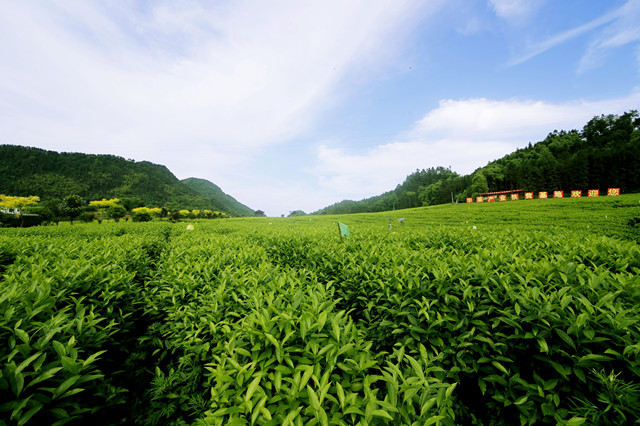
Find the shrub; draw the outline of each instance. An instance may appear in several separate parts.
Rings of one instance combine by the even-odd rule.
[[[78,216],[78,220],[79,220],[86,223],[92,222],[95,218],[94,214],[90,212],[83,212]]]
[[[142,212],[134,214],[132,218],[133,222],[148,222],[152,221],[152,217],[149,213],[145,212]]]
[[[108,217],[117,221],[122,218],[126,216],[127,212],[125,208],[121,206],[117,205],[108,208],[106,213]]]

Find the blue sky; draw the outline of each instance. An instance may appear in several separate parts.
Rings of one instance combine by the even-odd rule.
[[[556,129],[579,129],[595,115],[625,112],[640,106],[640,0],[618,1],[487,0],[385,1],[155,1],[108,2],[98,1],[0,1],[0,142],[60,151],[112,154],[166,165],[179,179],[194,176],[210,180],[241,202],[275,217],[300,208],[308,213],[344,199],[363,199],[392,189],[414,170],[442,165],[464,175],[531,142],[537,142]]]

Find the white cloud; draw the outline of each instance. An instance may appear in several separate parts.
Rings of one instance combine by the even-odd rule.
[[[187,1],[183,2],[73,2],[54,0],[47,2],[4,2],[0,25],[0,143],[20,144],[56,150],[114,154],[165,165],[180,178],[192,176],[210,179],[240,201],[274,215],[293,209],[315,210],[344,198],[360,199],[392,189],[417,167],[449,166],[464,174],[525,144],[542,139],[550,130],[582,126],[591,116],[604,112],[621,112],[639,103],[637,95],[621,109],[622,101],[551,103],[539,101],[482,99],[445,100],[390,143],[351,152],[328,140],[318,149],[315,167],[300,163],[303,156],[291,155],[282,167],[295,166],[302,178],[294,183],[260,175],[261,154],[298,135],[310,146],[314,137],[304,134],[319,117],[374,77],[386,77],[405,59],[430,41],[417,38],[402,46],[410,30],[439,8],[446,9],[446,2],[370,2],[365,0],[312,2],[243,0],[232,2]],[[530,47],[517,64],[589,31],[595,34],[580,67],[596,66],[615,47],[638,42],[636,23],[639,0],[630,0],[623,8]],[[496,15],[514,24],[532,18],[541,1],[492,0],[490,4]],[[458,30],[470,34],[480,31],[486,24],[473,6]],[[423,37],[455,22],[428,22],[420,28]],[[406,86],[418,78],[398,83],[399,90],[424,91],[427,85]],[[407,91],[408,104],[416,99]]]
[[[542,140],[553,130],[580,130],[590,119],[603,113],[620,114],[635,108],[640,104],[640,90],[625,97],[598,101],[578,100],[562,103],[515,99],[495,100],[482,98],[462,100],[442,100],[436,108],[430,111],[410,129],[397,137],[395,141],[358,152],[342,148],[339,143],[326,142],[316,149],[316,166],[308,172],[317,180],[316,186],[304,180],[291,184],[257,178],[259,190],[255,187],[251,191],[262,192],[261,204],[269,214],[276,214],[284,203],[289,206],[289,210],[300,209],[311,212],[345,199],[358,200],[374,196],[393,189],[415,170],[441,166],[448,167],[461,174],[467,174],[528,144]],[[237,194],[248,189],[237,187]]]
[[[438,166],[451,167],[453,171],[467,175],[477,168],[527,145],[542,140],[553,130],[580,130],[593,117],[603,112],[620,114],[637,107],[640,102],[640,90],[624,98],[590,102],[582,100],[564,103],[555,103],[527,100],[491,100],[487,99],[445,100],[416,123],[412,129],[392,143],[381,145],[361,153],[349,153],[342,149],[324,145],[319,148],[316,172],[319,176],[319,184],[324,190],[334,193],[337,201],[343,199],[357,200],[379,194],[392,189],[414,170]]]
[[[588,103],[578,102],[573,105],[569,104],[555,104],[539,101],[511,99],[507,100],[491,100],[484,98],[465,100],[444,100],[439,102],[439,107],[431,111],[422,119],[418,122],[414,131],[419,135],[441,135],[448,138],[468,138],[476,140],[495,139],[520,139],[542,129],[548,132],[554,129],[558,129],[569,123],[578,123],[584,116],[584,109],[589,109]]]
[[[489,0],[489,2],[497,16],[504,19],[513,21],[514,20],[518,21],[529,18],[542,4],[542,0]]]
[[[339,100],[355,80],[380,73],[397,53],[397,47],[414,24],[438,8],[439,4],[420,5],[409,2],[328,1],[314,2],[245,0],[225,4],[194,1],[176,3],[168,1],[146,3],[80,2],[11,2],[4,4],[0,20],[0,55],[4,60],[0,72],[0,142],[33,146],[60,151],[113,154],[163,164],[181,178],[193,175],[210,179],[247,204],[260,203],[260,194],[235,189],[252,187],[260,178],[247,173],[260,157],[261,150],[303,132],[324,111]]]
[[[151,3],[148,9],[97,3],[37,3],[13,2],[6,5],[0,19],[0,54],[4,59],[0,76],[0,125],[4,142],[32,145],[61,149],[68,147],[89,152],[128,152],[132,142],[141,143],[137,150],[153,147],[154,161],[162,161],[161,151],[175,152],[185,145],[219,147],[221,151],[257,149],[286,139],[306,128],[332,99],[339,84],[355,72],[368,72],[369,65],[383,63],[388,45],[394,45],[415,19],[416,8],[403,2],[373,3],[363,1],[343,2],[335,1],[314,3],[244,1],[213,8],[199,2],[189,2],[177,7],[171,2]]]
[[[422,137],[410,141],[385,144],[360,154],[350,154],[340,149],[321,146],[318,151],[318,164],[319,183],[322,188],[340,194],[341,198],[359,199],[379,194],[392,189],[403,181],[407,175],[417,169],[442,166],[447,167],[451,166],[454,171],[468,173],[489,159],[495,159],[508,152],[514,145],[498,140],[492,141],[486,140],[480,141],[444,138],[428,140]]]

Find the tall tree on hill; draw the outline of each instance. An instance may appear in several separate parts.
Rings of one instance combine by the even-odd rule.
[[[79,216],[84,206],[84,200],[78,195],[70,195],[63,198],[62,208],[61,208],[63,215],[69,217],[71,224],[73,224],[73,220]]]
[[[471,189],[471,193],[476,194],[485,193],[483,192],[488,192],[489,188],[488,185],[487,180],[483,172],[476,172],[472,179]]]

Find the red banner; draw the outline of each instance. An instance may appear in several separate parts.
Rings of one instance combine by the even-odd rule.
[[[495,202],[496,200],[502,202],[508,200],[507,195],[503,193],[511,191],[501,191],[502,193],[498,192],[492,194],[499,194],[497,197],[493,195],[487,197],[487,202]],[[620,188],[608,188],[607,192],[607,196],[620,196]],[[599,189],[590,189],[586,192],[588,197],[599,197],[600,193]],[[571,190],[571,198],[581,198],[583,190]],[[547,199],[549,196],[548,191],[538,191],[538,199]],[[564,198],[564,191],[553,191],[553,198]],[[524,192],[524,200],[534,199],[534,192]],[[520,199],[518,193],[511,193],[510,196],[511,201],[515,201]],[[481,203],[485,201],[482,196],[476,196],[476,202]],[[467,203],[474,203],[473,197],[469,197],[465,199]]]
[[[487,197],[487,202],[495,202],[496,200],[502,202],[508,200],[507,195],[509,194],[499,194],[497,197],[492,195]],[[620,188],[608,188],[607,192],[607,196],[621,196]],[[590,189],[586,192],[588,197],[599,197],[600,193],[599,189]],[[581,198],[583,190],[571,190],[571,198]],[[548,191],[538,191],[538,199],[547,199],[549,196]],[[553,191],[553,198],[564,198],[564,191]],[[524,200],[534,199],[534,192],[524,192]],[[519,194],[515,193],[511,193],[509,198],[513,201],[519,200]],[[484,198],[481,196],[476,196],[476,202],[480,203],[484,202]],[[466,203],[474,203],[473,197],[466,198]],[[507,192],[506,190],[501,192]]]
[[[500,191],[490,192],[480,193],[480,195],[491,195],[504,194],[508,194],[518,192],[522,192],[525,190],[521,189],[517,189],[519,190],[512,190]]]

